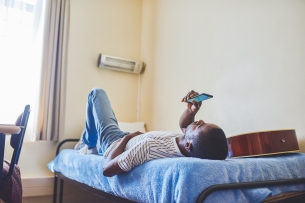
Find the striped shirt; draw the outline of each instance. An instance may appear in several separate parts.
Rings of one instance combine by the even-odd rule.
[[[175,139],[183,134],[172,132],[151,131],[151,132],[146,133],[136,136],[129,140],[127,144],[123,153],[119,155],[118,164],[122,170],[127,171],[131,170],[132,168],[150,160],[169,157],[183,157],[178,147]],[[106,151],[105,150],[104,156],[106,159],[109,154],[117,145],[121,139],[118,139],[110,145]]]

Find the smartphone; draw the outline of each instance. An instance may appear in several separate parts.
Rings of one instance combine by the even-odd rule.
[[[197,101],[195,102],[200,102],[208,99],[213,98],[213,96],[205,93],[203,93],[201,94],[196,96],[188,100],[187,101],[187,102],[192,103],[193,100]]]

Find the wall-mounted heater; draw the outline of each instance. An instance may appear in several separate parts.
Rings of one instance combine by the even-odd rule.
[[[98,63],[98,67],[113,70],[120,71],[137,74],[140,74],[144,72],[145,66],[144,62],[140,61],[136,61],[128,59],[118,57],[102,54],[99,55]]]

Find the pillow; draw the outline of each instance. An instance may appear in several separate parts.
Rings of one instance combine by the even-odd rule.
[[[125,132],[129,132],[132,133],[138,131],[145,133],[146,131],[145,126],[145,122],[118,122],[118,124],[121,130]]]

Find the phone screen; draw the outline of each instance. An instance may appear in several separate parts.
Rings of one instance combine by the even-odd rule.
[[[197,95],[197,96],[192,98],[186,101],[189,102],[191,103],[194,99],[196,102],[200,102],[211,98],[214,96],[207,94],[203,93],[199,95]]]

